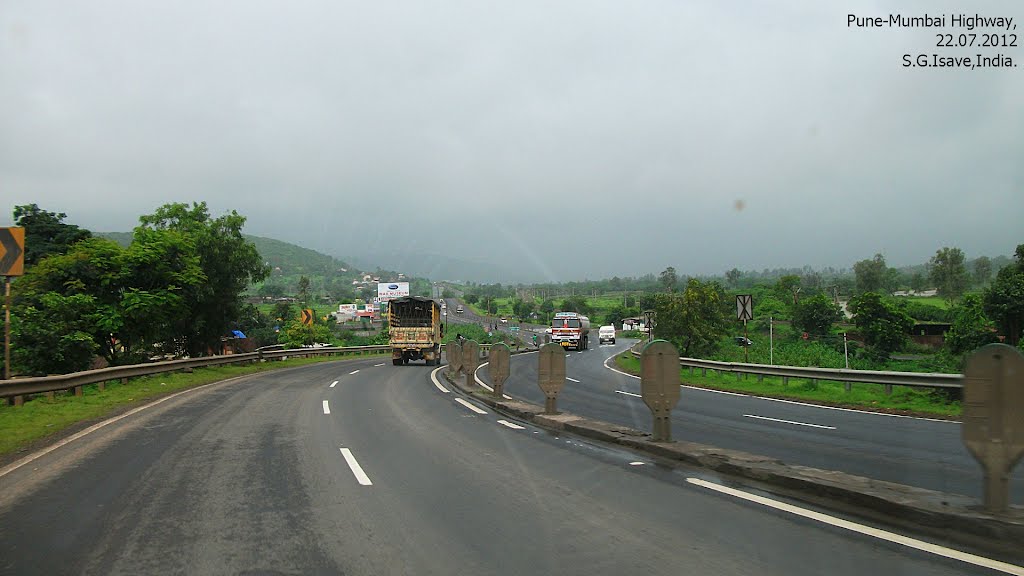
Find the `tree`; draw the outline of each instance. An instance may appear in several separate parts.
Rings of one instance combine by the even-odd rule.
[[[993,324],[985,315],[981,297],[976,294],[968,294],[953,308],[952,313],[954,319],[952,325],[945,338],[945,344],[953,355],[960,355],[970,352],[984,345],[998,341]]]
[[[916,292],[924,290],[926,286],[926,281],[924,275],[920,272],[916,272],[911,275],[910,282],[910,288]]]
[[[189,205],[182,203],[168,204],[158,208],[154,214],[141,217],[135,234],[148,229],[177,231],[193,242],[206,281],[200,285],[189,287],[183,296],[188,305],[187,313],[176,318],[175,327],[181,338],[181,351],[191,356],[199,356],[219,346],[221,336],[228,331],[232,323],[240,314],[243,293],[251,284],[264,280],[269,274],[269,267],[265,265],[254,245],[243,237],[241,231],[246,219],[234,211],[217,218],[210,217],[206,202]]]
[[[696,279],[690,279],[684,291],[678,294],[657,294],[654,299],[655,323],[653,336],[671,341],[684,357],[707,357],[716,350],[720,341],[728,332],[728,324],[725,312],[723,291],[717,283],[703,283]]]
[[[304,306],[308,306],[310,301],[311,294],[310,293],[310,279],[304,275],[300,277],[298,284],[298,301]]]
[[[674,291],[679,280],[675,269],[671,265],[659,274],[658,280],[665,288],[667,292],[672,292]]]
[[[819,294],[812,297],[806,298],[797,305],[794,310],[793,325],[801,331],[814,335],[823,335],[828,334],[833,324],[842,318],[841,308],[833,302],[833,300],[824,294]]]
[[[854,316],[854,322],[863,335],[866,343],[879,357],[887,357],[890,353],[900,350],[907,340],[907,334],[913,326],[913,320],[895,305],[882,299],[880,294],[873,292],[867,292],[850,300],[848,308]]]
[[[72,245],[81,240],[92,237],[91,231],[67,224],[62,221],[68,216],[64,213],[54,213],[43,210],[34,204],[15,206],[13,212],[13,218],[16,225],[25,228],[24,262],[27,267],[35,265],[43,258],[51,254],[65,254]]]
[[[778,298],[784,302],[788,302],[795,306],[799,301],[798,297],[801,290],[801,278],[797,275],[784,275],[776,283],[774,290]]]
[[[983,286],[987,284],[991,278],[992,266],[991,260],[986,256],[981,256],[974,261],[973,266],[973,280],[977,286]]]
[[[29,270],[16,285],[16,315],[21,318],[16,342],[27,342],[20,353],[27,369],[52,373],[74,368],[81,369],[88,365],[79,355],[68,353],[61,357],[25,360],[33,344],[45,342],[37,322],[46,322],[45,329],[58,334],[70,334],[75,340],[88,333],[93,343],[91,350],[101,355],[112,365],[142,361],[154,354],[173,346],[179,335],[174,328],[177,319],[187,314],[188,308],[183,294],[206,283],[191,241],[175,231],[146,231],[137,235],[127,249],[103,238],[88,238],[73,245],[66,254],[51,254]],[[64,361],[73,356],[75,360],[69,364]],[[74,350],[83,351],[78,343]]]
[[[12,330],[15,344],[12,348],[12,365],[18,367],[18,372],[27,375],[44,376],[50,374],[60,374],[88,370],[98,348],[94,335],[94,317],[96,313],[95,299],[89,295],[81,294],[66,296],[52,292],[39,295],[36,305],[22,306],[12,318]]]
[[[526,318],[533,313],[536,307],[536,303],[531,299],[527,300],[517,299],[513,303],[512,307],[513,309],[513,314],[520,319]]]
[[[965,265],[965,258],[963,252],[958,248],[943,247],[929,260],[930,278],[937,288],[940,295],[951,302],[959,298],[966,290],[968,283],[968,277]]]
[[[591,314],[591,309],[585,297],[581,295],[577,295],[573,296],[565,297],[558,311],[567,312],[576,312],[580,314],[587,315]]]
[[[859,261],[854,264],[854,270],[856,282],[856,288],[859,293],[870,292],[878,292],[885,287],[887,271],[888,270],[883,254],[877,253],[873,259]]]
[[[279,333],[279,343],[283,344],[288,348],[296,348],[321,343],[331,343],[331,333],[328,327],[319,321],[315,321],[310,325],[303,324],[300,320],[294,320],[288,325],[286,329]]]
[[[282,297],[285,293],[284,287],[279,284],[267,282],[260,287],[257,292],[258,295],[265,298],[277,298]]]
[[[479,300],[479,296],[474,293],[470,293],[472,294],[467,294],[464,296],[464,300],[469,304],[474,304],[478,302]]]
[[[554,303],[550,298],[543,300],[539,307],[539,311],[547,318],[553,313],[555,308]]]
[[[734,268],[726,272],[725,277],[728,285],[735,288],[738,284],[741,276],[741,272],[736,268]]]
[[[275,321],[284,322],[288,322],[294,318],[293,308],[292,303],[285,301],[275,303],[275,304],[272,310],[272,317]]]
[[[1024,243],[1016,247],[1015,262],[1002,268],[997,274],[995,279],[983,293],[983,304],[985,315],[994,321],[1010,345],[1017,345],[1022,339],[1022,330],[1024,330]]]
[[[616,305],[606,313],[604,321],[605,325],[621,325],[623,319],[629,316],[628,310],[624,307],[620,305]]]

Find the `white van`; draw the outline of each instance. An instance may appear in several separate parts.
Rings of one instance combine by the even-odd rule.
[[[608,341],[612,344],[614,344],[616,340],[615,326],[611,325],[601,326],[599,329],[599,343],[602,344],[606,341]]]

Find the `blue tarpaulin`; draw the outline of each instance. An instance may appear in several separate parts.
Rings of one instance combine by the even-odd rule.
[[[246,336],[241,331],[237,330],[233,330],[232,332],[235,337],[240,338],[246,338]]]

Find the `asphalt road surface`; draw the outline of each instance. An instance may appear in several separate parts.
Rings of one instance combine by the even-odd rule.
[[[17,467],[0,470],[0,574],[367,574],[780,574],[849,574],[954,575],[995,573],[975,557],[950,557],[894,542],[895,536],[861,531],[839,520],[802,512],[748,491],[732,492],[719,478],[694,470],[665,468],[643,457],[515,423],[473,404],[429,378],[433,369],[420,365],[394,367],[383,358],[318,364],[246,377],[187,392],[120,419]]]
[[[672,421],[673,438],[777,458],[787,463],[838,471],[930,489],[981,498],[983,493],[982,470],[963,445],[959,423],[868,413],[684,387]],[[566,358],[567,382],[557,401],[559,410],[651,432],[651,413],[640,396],[640,379],[609,370],[615,366],[612,357],[636,342],[619,339],[615,345],[595,345],[581,353],[569,351]],[[528,354],[513,356],[510,375],[505,384],[505,393],[543,406],[544,397],[537,385],[537,355]],[[1011,502],[1024,505],[1024,465],[1018,465],[1011,479]],[[489,382],[485,366],[477,374],[483,381]]]

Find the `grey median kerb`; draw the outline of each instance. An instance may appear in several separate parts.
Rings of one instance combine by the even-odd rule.
[[[450,384],[503,414],[534,425],[632,449],[657,457],[662,463],[677,463],[704,468],[721,474],[744,479],[746,483],[788,497],[892,525],[903,527],[1020,561],[1024,539],[1024,508],[1014,505],[1006,515],[993,515],[985,512],[980,502],[965,496],[934,491],[838,472],[788,464],[773,458],[684,441],[656,442],[645,432],[568,413],[545,414],[545,407],[517,400],[500,400],[476,385],[469,387],[459,378],[451,378],[446,368],[441,373]]]

